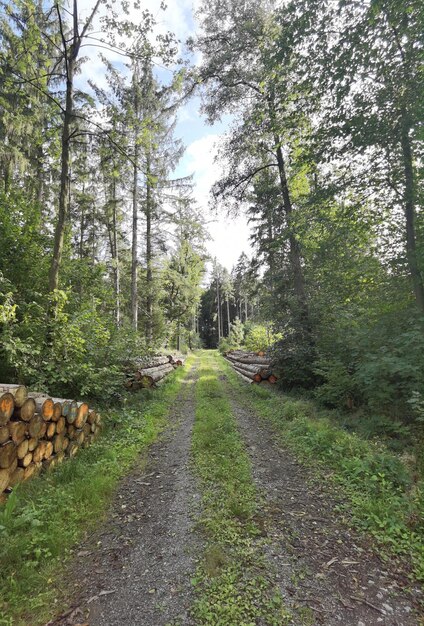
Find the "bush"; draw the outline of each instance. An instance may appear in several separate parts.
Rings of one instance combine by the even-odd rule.
[[[237,316],[234,321],[231,325],[231,327],[228,340],[230,344],[233,348],[239,348],[243,345],[245,332],[243,324]]]
[[[218,349],[221,354],[224,354],[235,348],[230,342],[229,338],[221,338],[218,345]]]
[[[277,365],[277,373],[279,373],[280,383],[284,388],[291,389],[296,387],[311,388],[317,384],[319,378],[314,369],[315,363],[315,349],[311,342],[310,337],[303,335],[301,331],[292,330],[288,333],[271,347],[270,352],[272,354]]]
[[[246,333],[245,344],[246,349],[254,352],[265,351],[276,342],[282,339],[282,334],[274,332],[270,324],[266,325],[252,324]]]
[[[315,391],[315,397],[325,405],[338,408],[346,408],[348,402],[358,403],[360,396],[360,387],[352,374],[349,367],[340,360],[336,358],[320,359],[314,369],[315,374],[320,377],[324,381]]]

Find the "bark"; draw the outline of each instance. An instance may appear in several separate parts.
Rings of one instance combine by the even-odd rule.
[[[146,298],[146,341],[149,346],[151,342],[153,333],[152,331],[153,317],[153,283],[152,260],[152,196],[151,173],[150,154],[147,158],[146,175],[146,204],[145,208],[146,222],[146,279],[147,283],[146,287],[147,291]]]
[[[9,424],[9,430],[10,438],[16,446],[19,446],[25,438],[27,431],[28,425],[26,422],[18,421],[14,422],[10,421]]]
[[[117,230],[117,209],[116,186],[116,180],[113,176],[112,189],[112,230],[113,246],[112,255],[114,270],[114,279],[115,301],[115,315],[117,328],[121,325],[120,295],[120,277],[119,256]]]
[[[309,313],[306,294],[305,284],[301,260],[301,253],[299,243],[295,236],[292,223],[293,219],[293,206],[291,200],[287,179],[285,162],[281,145],[281,138],[276,129],[277,128],[273,97],[269,97],[269,111],[271,123],[273,130],[276,160],[277,160],[283,207],[286,216],[289,234],[289,254],[291,270],[292,270],[294,291],[297,303],[299,314],[299,320],[303,328],[310,334]]]
[[[3,425],[5,426],[0,426],[0,445],[6,442],[9,438],[9,429],[7,425]]]
[[[128,363],[128,368],[126,368],[132,372],[136,369],[147,369],[151,367],[156,367],[173,362],[174,358],[171,354],[168,356],[157,356],[150,358],[136,360],[133,362]]]
[[[0,426],[7,424],[13,414],[14,408],[14,398],[11,392],[6,392],[0,395]]]
[[[58,214],[54,237],[54,244],[53,255],[49,275],[49,288],[52,292],[59,287],[59,274],[63,252],[65,230],[69,209],[70,175],[70,144],[72,133],[72,126],[74,115],[74,80],[76,65],[82,41],[100,5],[100,0],[97,1],[80,35],[79,33],[78,18],[78,1],[73,0],[73,25],[72,42],[69,48],[63,26],[59,5],[57,5],[57,9],[64,53],[66,72],[66,86],[65,107],[63,113],[63,124],[61,138],[61,162],[60,185]]]
[[[169,364],[162,365],[154,368],[150,368],[142,370],[139,370],[137,378],[140,380],[147,376],[153,381],[153,383],[162,378],[173,371],[174,369],[173,365],[169,363]]]
[[[258,374],[245,369],[242,367],[234,365],[234,370],[241,374],[247,378],[251,379],[253,382],[257,383],[261,382],[261,376]]]
[[[254,382],[254,381],[244,375],[240,372],[236,370],[234,370],[239,377],[245,382],[249,384],[253,384]]]
[[[10,467],[17,457],[17,449],[16,445],[11,440],[0,446],[0,469],[6,469]]]
[[[416,303],[420,313],[424,314],[424,292],[423,277],[420,270],[417,256],[416,235],[416,209],[415,205],[416,199],[412,151],[409,133],[409,126],[405,120],[403,120],[401,137],[404,175],[405,184],[404,191],[404,207],[406,231],[406,246],[408,267],[412,281]]]
[[[0,392],[5,393],[7,392],[12,394],[14,397],[15,407],[21,407],[27,398],[28,396],[28,392],[26,387],[22,385],[10,384],[4,383],[0,383]]]
[[[134,135],[134,150],[133,173],[133,192],[132,215],[132,251],[131,274],[131,311],[132,323],[134,330],[138,330],[138,236],[138,201],[139,189],[138,185],[139,169],[139,135],[138,130],[139,106],[139,88],[137,82],[138,74],[135,72],[133,79],[135,128]]]
[[[252,364],[247,364],[236,361],[230,361],[233,366],[250,372],[251,373],[255,374],[259,373],[262,369],[260,365]]]
[[[216,279],[217,299],[217,313],[218,333],[218,343],[222,337],[221,332],[221,308],[220,293],[218,277]]]
[[[76,58],[74,51],[70,56],[67,62],[66,97],[66,101],[61,139],[61,164],[60,185],[58,215],[57,220],[54,237],[54,244],[53,255],[49,277],[49,290],[53,291],[58,288],[59,280],[59,272],[61,264],[63,252],[65,228],[68,215],[69,207],[70,175],[70,143],[71,127],[73,119],[73,100],[75,65]],[[75,53],[78,54],[78,48]]]
[[[7,469],[0,469],[0,494],[8,487],[11,477],[11,472]]]
[[[50,397],[43,394],[35,393],[30,393],[29,396],[35,400],[36,408],[36,412],[40,415],[46,420],[51,420],[53,416],[54,412],[54,402]]]
[[[15,405],[14,416],[24,421],[29,422],[35,413],[36,409],[36,404],[34,398],[27,398],[24,402],[20,407],[16,407],[16,398],[15,401]]]
[[[260,357],[256,355],[234,355],[231,353],[227,353],[227,359],[235,363],[250,364],[257,365],[259,368],[268,367],[271,365],[271,360],[266,357]]]
[[[25,438],[25,435],[26,427],[24,431],[23,437],[17,446],[17,455],[18,459],[22,459],[27,453],[28,452],[28,448],[29,442],[28,444],[28,439]]]

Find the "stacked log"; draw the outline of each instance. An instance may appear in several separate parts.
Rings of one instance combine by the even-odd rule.
[[[272,367],[272,360],[266,356],[264,352],[248,352],[240,350],[233,350],[224,355],[226,359],[230,362],[237,374],[241,377],[243,381],[250,384],[266,382],[273,385],[277,382],[277,378],[273,372]]]
[[[12,385],[0,383],[0,495],[33,476],[44,468],[49,469],[62,462],[66,456],[73,457],[82,446],[87,447],[100,433],[101,416],[84,402],[51,397],[45,394],[29,391],[23,385]]]
[[[166,356],[160,355],[148,358],[140,359],[127,365],[127,378],[123,386],[130,390],[136,390],[144,388],[150,388],[160,386],[168,375],[176,368],[181,366],[185,363],[182,358],[171,355]]]

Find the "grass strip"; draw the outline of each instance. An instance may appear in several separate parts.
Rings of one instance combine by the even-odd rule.
[[[231,626],[253,626],[259,623],[275,626],[290,623],[290,616],[284,606],[280,592],[272,580],[272,573],[262,553],[263,540],[255,518],[258,506],[258,495],[252,480],[250,463],[239,434],[224,387],[218,378],[220,364],[217,354],[209,351],[200,353],[199,379],[196,386],[196,419],[193,431],[192,447],[194,470],[199,478],[202,492],[202,513],[198,523],[205,536],[205,551],[193,581],[197,589],[198,596],[191,611],[196,625]]]
[[[56,613],[57,607],[66,608],[66,586],[61,584],[63,576],[63,562],[72,556],[73,549],[89,532],[93,532],[104,518],[119,480],[130,470],[140,453],[156,440],[167,424],[167,416],[181,387],[181,382],[190,368],[194,358],[189,358],[184,368],[178,368],[160,388],[128,396],[122,406],[103,412],[105,426],[101,437],[94,444],[52,471],[19,486],[9,497],[5,505],[0,507],[0,626],[36,625],[44,623]]]
[[[299,460],[314,468],[314,473],[328,480],[328,470],[331,470],[333,484],[338,485],[347,504],[349,523],[373,535],[378,543],[382,556],[388,558],[394,554],[399,555],[411,565],[413,577],[420,581],[424,581],[424,489],[422,484],[402,459],[378,440],[366,440],[337,426],[333,421],[318,411],[313,402],[286,397],[265,386],[247,385],[239,379],[227,361],[221,358],[220,369],[226,373],[232,389],[241,403],[252,408],[258,415],[271,423],[280,435],[282,443],[294,452]]]

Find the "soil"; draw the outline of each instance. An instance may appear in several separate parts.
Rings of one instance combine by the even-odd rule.
[[[48,626],[165,626],[171,623],[180,626],[195,626],[189,613],[194,594],[190,581],[202,552],[202,542],[194,527],[201,506],[199,488],[190,469],[191,435],[195,412],[194,391],[197,375],[194,368],[186,380],[179,398],[175,404],[170,428],[159,442],[151,447],[147,457],[141,458],[137,468],[122,482],[105,524],[79,548],[71,577],[75,582],[74,602],[72,609]],[[348,527],[342,513],[335,511],[339,499],[331,495],[326,485],[317,485],[307,470],[281,445],[271,427],[238,401],[228,385],[229,397],[251,460],[253,477],[260,493],[260,505],[257,520],[266,539],[266,553],[272,578],[277,581],[287,606],[293,611],[293,626],[419,626],[418,605],[423,598],[421,588],[408,588],[408,580],[396,567],[396,563],[383,563],[364,538]],[[227,387],[226,376],[219,376]]]
[[[82,625],[97,626],[156,626],[170,623],[191,624],[188,611],[192,601],[192,587],[190,581],[196,566],[196,556],[200,550],[200,543],[193,530],[200,497],[189,463],[192,427],[194,419],[194,394],[192,390],[197,373],[193,369],[184,382],[182,392],[173,407],[170,427],[161,440],[150,448],[147,458],[141,458],[136,468],[121,484],[107,521],[95,537],[91,536],[79,549],[71,577],[78,581],[75,585],[75,601],[70,611],[53,622],[54,626]]]
[[[272,564],[287,606],[300,618],[298,624],[358,626],[417,626],[419,606],[423,600],[423,590],[416,586],[411,587],[407,577],[396,569],[396,563],[383,563],[364,538],[347,526],[341,513],[334,510],[340,502],[329,494],[328,486],[318,484],[304,467],[298,463],[291,453],[279,445],[278,438],[269,425],[247,408],[232,400],[232,406],[250,457],[254,479],[262,498],[260,518],[263,530],[269,541],[267,557]]]

